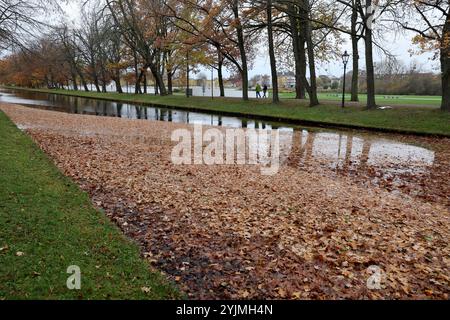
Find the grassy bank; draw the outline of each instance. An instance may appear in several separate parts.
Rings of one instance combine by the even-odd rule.
[[[90,92],[59,90],[34,90],[41,92],[54,93],[91,98],[97,98],[115,101],[142,104],[149,104],[162,105],[201,111],[221,112],[244,117],[250,116],[263,117],[268,120],[279,121],[289,121],[311,125],[320,125],[343,126],[358,128],[375,129],[402,133],[435,134],[450,136],[450,114],[441,112],[438,108],[420,107],[416,106],[396,108],[387,110],[367,110],[359,106],[348,107],[343,110],[335,104],[325,104],[312,108],[308,107],[307,102],[291,99],[286,99],[276,106],[268,100],[255,100],[245,101],[235,98],[218,98],[212,99],[208,97],[192,97],[188,99],[180,95],[160,97],[162,96]]]
[[[149,265],[139,257],[139,248],[124,236],[102,213],[95,210],[91,205],[88,196],[66,177],[62,175],[41,150],[0,111],[0,282],[0,299],[163,299],[177,297],[177,292],[159,273],[149,272]],[[71,275],[66,273],[69,265],[78,265],[81,270],[81,290],[68,290],[66,286],[67,278]]]
[[[415,106],[419,106],[440,107],[442,98],[439,96],[430,96],[408,95],[376,95],[376,100],[379,105],[388,106],[408,105]],[[320,101],[324,102],[333,102],[337,103],[341,102],[342,98],[342,93],[334,93],[330,92],[328,93],[318,93],[318,97]],[[291,99],[295,98],[295,93],[291,92],[284,92],[280,94],[280,98]],[[359,99],[360,103],[367,103],[367,94],[359,94]],[[350,101],[351,97],[351,94],[346,94],[346,102]]]

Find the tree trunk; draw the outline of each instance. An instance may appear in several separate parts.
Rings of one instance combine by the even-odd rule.
[[[375,77],[374,73],[373,52],[373,48],[372,31],[370,27],[366,25],[365,41],[366,70],[367,76],[367,109],[376,109],[375,91]],[[366,12],[368,12],[372,4],[372,0],[366,0]],[[366,16],[366,24],[368,20],[369,16]]]
[[[91,69],[91,73],[92,79],[94,83],[95,89],[96,87],[97,92],[101,92],[100,86],[99,85],[99,81],[98,77],[97,70],[94,57],[91,56],[90,58],[89,65]]]
[[[120,82],[120,78],[118,79],[116,79],[114,80],[116,85],[116,92],[122,94],[123,92],[123,90]]]
[[[94,83],[96,90],[96,91],[100,93],[101,91],[99,84],[98,78],[96,77],[94,77]]]
[[[450,112],[450,83],[449,79],[450,67],[450,62],[448,56],[441,59],[442,81],[442,97],[441,110],[444,111]]]
[[[311,107],[318,105],[319,103],[317,95],[317,84],[315,63],[314,48],[312,37],[312,28],[310,20],[309,21],[310,9],[309,0],[303,0],[303,4],[302,13],[303,17],[302,20],[304,21],[303,26],[305,33],[306,44],[307,46],[308,57],[310,76],[310,83],[308,93],[309,94],[310,106]]]
[[[135,81],[135,94],[137,94],[141,93],[140,82],[140,77],[138,69],[137,53],[135,51],[134,54],[134,63]]]
[[[240,53],[242,66],[241,67],[241,75],[242,83],[243,97],[244,101],[249,99],[248,94],[248,69],[246,53],[245,47],[245,43],[243,29],[239,16],[239,0],[233,0],[233,8],[234,17],[236,21],[236,28],[238,40],[238,45]]]
[[[353,62],[352,80],[351,85],[351,101],[355,101],[355,102],[359,101],[358,93],[359,89],[358,87],[359,75],[359,60],[358,43],[358,39],[356,27],[358,15],[356,6],[355,4],[352,10],[351,25],[351,34]]]
[[[122,94],[123,92],[123,91],[120,81],[120,72],[118,71],[116,71],[116,77],[115,75],[114,80],[116,87],[116,92]]]
[[[146,70],[143,70],[143,80],[144,94],[147,94],[147,79]]]
[[[80,79],[85,91],[88,92],[89,92],[89,89],[86,81],[83,74],[80,71],[79,73]]]
[[[72,76],[73,88],[74,91],[78,91],[78,86],[76,80],[76,73],[74,72],[72,72]]]
[[[306,78],[306,55],[304,47],[304,39],[300,39],[298,22],[299,24],[298,18],[295,16],[297,13],[294,6],[291,4],[289,10],[291,14],[289,15],[291,32],[292,34],[293,47],[295,64],[295,72],[296,94],[296,99],[305,99],[306,95],[306,87],[304,83],[303,84],[303,79]]]
[[[74,63],[74,67],[76,72],[80,78],[81,85],[83,86],[85,91],[88,92],[89,90],[87,84],[87,83],[83,74],[76,65],[76,63]]]
[[[444,111],[450,112],[450,52],[450,44],[447,42],[442,44],[440,55],[442,78],[442,97],[441,110]],[[447,13],[447,18],[443,30],[443,34],[442,39],[448,39],[450,32],[450,15]]]
[[[219,49],[218,50],[218,77],[220,92],[220,97],[225,97],[225,91],[223,77],[223,57]]]
[[[172,70],[169,70],[168,68],[167,72],[168,88],[168,95],[173,95],[173,87],[172,74]]]
[[[167,91],[164,83],[163,78],[161,74],[158,69],[158,68],[155,64],[151,64],[150,67],[150,69],[153,75],[157,86],[159,90],[159,94],[162,96],[166,96],[167,95]]]
[[[47,89],[52,89],[50,87],[50,83],[47,75],[47,73],[44,77]]]
[[[158,81],[157,82],[159,88],[159,92],[161,96],[166,96],[167,94],[167,90],[164,81],[164,69],[163,64],[162,64],[160,59],[161,57],[162,56],[158,55],[159,58],[156,60],[156,64],[157,76],[154,78]]]
[[[142,78],[143,74],[142,71],[140,72],[136,69],[135,73],[136,77],[135,86],[135,94],[142,94],[141,86]]]
[[[276,65],[276,61],[274,49],[273,31],[272,18],[272,0],[267,0],[267,23],[269,47],[269,52],[271,69],[272,81],[272,86],[273,92],[272,97],[273,103],[279,103],[278,83],[277,70]]]
[[[310,106],[312,107],[320,104],[319,103],[319,102],[317,94],[317,82],[316,73],[315,62],[314,51],[311,36],[309,35],[307,40],[308,52],[309,69],[310,73],[310,87],[309,94]]]
[[[135,83],[135,94],[137,94],[141,93],[141,92],[140,84],[139,81],[137,76]]]
[[[98,77],[94,69],[93,77],[94,85],[97,91],[97,92],[101,92],[101,89],[100,89]]]
[[[102,88],[102,92],[104,93],[108,92],[107,91],[106,85],[107,87],[106,80],[106,72],[103,66],[104,65],[100,65],[101,74]]]

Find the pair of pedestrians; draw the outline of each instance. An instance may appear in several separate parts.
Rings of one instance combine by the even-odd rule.
[[[256,98],[267,98],[267,93],[268,89],[267,85],[264,85],[262,90],[261,90],[261,86],[260,87],[259,82],[256,86]],[[263,97],[261,97],[261,91],[262,91],[263,91]]]

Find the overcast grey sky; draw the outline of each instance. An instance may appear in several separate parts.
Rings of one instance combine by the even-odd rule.
[[[422,67],[423,71],[432,71],[437,72],[439,65],[436,61],[431,61],[432,54],[411,55],[409,51],[415,48],[417,52],[417,47],[413,45],[411,40],[414,34],[410,32],[406,32],[405,34],[397,35],[394,33],[387,35],[383,45],[391,54],[395,55],[398,60],[402,62],[407,66],[414,62],[418,63]],[[341,76],[343,72],[343,65],[340,59],[337,61],[326,63],[319,63],[317,67],[318,69],[317,75],[326,75]],[[270,73],[270,64],[268,52],[263,52],[257,60],[253,69],[251,75],[257,74]],[[359,43],[360,64],[360,68],[364,68],[364,61],[365,57],[364,50],[364,42],[362,39]],[[385,59],[385,55],[375,48],[374,51],[375,61],[380,61]],[[342,46],[342,53],[346,50],[351,54],[351,43],[349,38]],[[351,60],[349,63],[351,69]]]
[[[439,72],[438,68],[439,64],[435,61],[430,61],[432,54],[410,55],[410,49],[418,49],[410,42],[415,33],[407,32],[400,34],[393,33],[385,35],[385,41],[382,42],[383,46],[392,54],[396,56],[398,60],[402,62],[407,66],[414,62],[418,63],[422,67],[423,71],[430,71]],[[249,73],[250,77],[259,74],[270,74],[270,66],[267,48],[263,48],[256,59],[252,69]],[[325,63],[318,63],[317,68],[318,70],[317,75],[341,76],[343,72],[342,60]],[[76,22],[79,18],[80,6],[80,1],[74,1],[63,6],[68,20]],[[360,54],[360,68],[364,68],[364,43],[362,39],[359,44]],[[344,34],[344,39],[348,37],[347,42],[342,44],[342,53],[346,50],[351,53],[351,45],[349,37]],[[375,62],[384,59],[384,55],[376,49],[374,50]],[[225,76],[230,75],[226,71]]]

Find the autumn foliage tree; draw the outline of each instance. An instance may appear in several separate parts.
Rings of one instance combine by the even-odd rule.
[[[64,49],[60,46],[55,46],[51,39],[47,37],[40,40],[25,50],[19,49],[3,60],[0,66],[0,78],[3,83],[20,86],[37,88],[41,87],[54,88],[61,88],[68,85],[69,79],[71,78],[70,67],[67,63],[64,56]]]
[[[230,0],[221,1],[201,0],[188,0],[181,2],[177,1],[166,4],[170,10],[170,14],[177,19],[177,26],[188,34],[192,35],[192,41],[199,43],[206,43],[217,50],[218,62],[223,63],[223,58],[230,62],[229,66],[240,74],[241,78],[242,92],[242,96],[244,100],[248,100],[248,77],[249,67],[255,55],[255,49],[256,39],[249,36],[246,31],[246,27],[249,19],[249,11],[244,10],[246,4],[242,1]],[[185,15],[187,11],[194,13],[195,20],[187,19]]]
[[[89,90],[88,83],[98,91],[107,91],[107,85],[114,82],[117,92],[122,93],[122,81],[133,82],[135,94],[147,94],[149,81],[153,82],[155,94],[165,95],[174,93],[174,80],[179,86],[188,85],[194,73],[203,67],[217,70],[221,97],[225,96],[224,75],[226,69],[232,76],[233,83],[241,87],[243,100],[249,99],[249,72],[257,54],[267,54],[270,65],[274,104],[279,102],[277,79],[281,70],[294,72],[296,99],[308,99],[311,107],[319,105],[317,67],[320,63],[340,61],[342,43],[347,39],[351,41],[353,70],[349,79],[352,101],[358,101],[358,91],[367,91],[367,108],[372,109],[377,107],[375,94],[380,83],[376,75],[375,49],[381,52],[383,57],[392,58],[392,54],[383,46],[384,35],[389,34],[395,25],[416,34],[413,41],[420,48],[420,52],[433,51],[435,59],[440,61],[442,86],[442,110],[450,111],[449,63],[449,0],[251,0],[83,0],[81,23],[72,26],[61,22],[46,36],[33,37],[30,31],[40,23],[30,13],[42,13],[58,6],[55,0],[2,0],[0,8],[0,30],[1,48],[15,49],[12,55],[2,60],[2,82],[33,86],[62,87]],[[359,52],[364,51],[364,67],[360,69]],[[52,55],[51,61],[46,61],[48,54]],[[360,49],[360,41],[364,41],[364,46]]]

